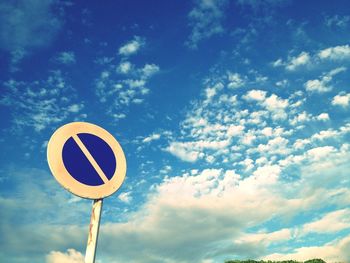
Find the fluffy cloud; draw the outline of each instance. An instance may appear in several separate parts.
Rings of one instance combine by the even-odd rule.
[[[67,65],[74,64],[76,63],[75,53],[71,51],[67,51],[59,53],[57,57],[56,56],[56,61],[60,62],[59,63]]]
[[[119,200],[125,203],[130,203],[132,201],[132,197],[130,192],[125,192],[120,194],[119,193],[118,198]]]
[[[119,53],[122,57],[120,63],[114,63],[113,60],[106,60],[106,63],[99,63],[101,67],[101,71],[98,78],[95,81],[96,93],[101,103],[108,103],[107,109],[107,113],[115,119],[118,120],[125,118],[128,111],[128,106],[135,104],[142,104],[146,95],[149,94],[150,90],[148,86],[148,82],[154,75],[160,71],[160,67],[158,65],[151,63],[147,63],[141,66],[130,62],[124,58],[131,55],[135,55],[144,44],[145,40],[140,37],[135,37],[134,40],[128,42],[119,49]]]
[[[154,133],[146,137],[141,141],[144,143],[148,143],[152,141],[160,139],[161,135],[159,134]]]
[[[73,249],[68,249],[66,254],[58,251],[53,251],[49,253],[46,258],[46,263],[84,263],[84,259],[83,255],[79,252]]]
[[[292,57],[288,57],[286,61],[280,58],[272,62],[271,65],[274,67],[283,67],[289,71],[295,71],[301,68],[311,68],[322,63],[326,63],[338,61],[338,62],[350,59],[350,45],[340,45],[326,48],[313,53],[302,51],[299,55]]]
[[[340,106],[345,108],[345,107],[349,106],[350,100],[350,93],[341,93],[333,97],[331,104],[335,106]]]
[[[192,30],[189,38],[186,43],[190,48],[196,48],[199,41],[206,39],[218,34],[223,33],[224,29],[222,25],[222,21],[224,17],[224,10],[228,1],[226,0],[220,0],[216,1],[210,0],[195,0],[195,6],[188,15],[189,23]]]
[[[265,100],[267,92],[266,91],[258,90],[251,90],[247,92],[248,93],[244,95],[243,98],[249,101],[257,101],[261,102]]]
[[[25,127],[33,128],[36,131],[41,131],[53,124],[57,124],[62,122],[70,117],[78,117],[85,120],[86,116],[82,111],[84,107],[84,103],[77,103],[77,99],[75,95],[75,91],[71,86],[66,83],[66,79],[62,72],[58,70],[56,71],[51,71],[46,80],[33,81],[28,83],[21,81],[9,80],[3,83],[5,88],[5,90],[0,100],[0,104],[12,107],[13,122],[13,126],[20,130]]]
[[[245,81],[240,74],[236,73],[229,73],[228,76],[228,88],[238,88],[244,85],[245,83]]]
[[[68,248],[74,248],[82,252],[86,243],[89,217],[90,217],[91,205],[90,201],[75,198],[59,186],[52,176],[46,171],[19,167],[13,168],[5,167],[0,174],[0,185],[1,189],[0,200],[0,208],[6,212],[2,214],[2,219],[0,222],[0,235],[7,241],[2,244],[2,250],[0,253],[0,258],[7,258],[6,262],[27,262],[31,260],[38,262],[44,262],[44,256],[51,251],[64,251]],[[50,259],[65,258],[63,254],[56,252],[51,254]],[[74,250],[69,250],[65,255],[76,255]],[[13,184],[14,188],[8,189],[7,184]],[[18,251],[21,251],[22,255],[18,257]],[[15,258],[19,260],[10,261]]]
[[[117,68],[117,72],[121,73],[122,74],[128,74],[132,69],[133,65],[128,61],[124,61],[120,63]]]
[[[323,246],[318,246],[302,247],[295,249],[295,252],[283,254],[279,253],[275,253],[268,256],[264,257],[264,259],[269,260],[289,260],[291,259],[300,261],[304,261],[308,260],[312,258],[321,258],[328,262],[347,262],[350,258],[350,253],[347,251],[350,251],[350,237],[346,237],[336,242],[332,242],[331,244],[327,244]]]
[[[342,72],[346,71],[346,68],[344,67],[340,67],[335,69],[334,69],[327,73],[322,76],[321,79],[309,80],[304,84],[305,87],[308,92],[313,92],[322,93],[327,92],[332,90],[332,86],[328,85],[332,80],[334,76]]]
[[[131,257],[136,261],[149,262],[200,262],[204,260],[213,260],[217,257],[256,257],[261,256],[269,245],[279,242],[288,242],[290,238],[295,238],[295,229],[280,228],[274,231],[264,231],[252,233],[248,230],[276,217],[293,217],[304,211],[309,211],[321,207],[325,204],[339,204],[339,198],[346,198],[349,190],[329,190],[326,182],[316,185],[307,183],[310,178],[321,176],[314,173],[310,175],[310,170],[302,172],[300,181],[286,184],[281,181],[282,170],[278,165],[262,167],[245,179],[233,170],[213,169],[207,169],[165,179],[156,189],[142,209],[131,216],[129,221],[125,223],[115,224],[110,223],[102,227],[102,237],[100,244],[106,254],[112,259],[115,249],[111,244],[112,240],[119,245],[118,258],[116,262],[122,262]],[[343,218],[347,222],[344,208],[309,223],[317,231],[317,225]],[[346,247],[337,248],[335,244],[326,247],[339,253],[331,255],[345,260]],[[341,168],[337,182],[342,178],[346,178],[347,157],[343,155],[341,162],[345,167]],[[323,171],[333,173],[333,166]],[[339,158],[338,155],[330,154],[328,158]],[[336,230],[346,226],[338,226]],[[326,254],[319,254],[326,258]],[[138,251],[137,255],[132,251]]]
[[[324,59],[337,60],[349,59],[350,57],[350,46],[348,45],[342,45],[344,46],[340,46],[330,47],[319,51],[318,55],[320,59]]]
[[[325,215],[321,218],[318,220],[312,221],[314,222],[307,223],[303,226],[302,233],[304,234],[312,232],[321,233],[332,233],[340,231],[345,229],[350,228],[350,213],[349,209],[343,209],[339,210],[333,211]]]
[[[285,66],[287,70],[291,70],[291,71],[296,69],[297,68],[301,66],[304,66],[310,63],[310,56],[307,52],[303,52],[298,55],[298,56],[290,58],[290,59]]]
[[[125,56],[129,56],[137,53],[139,50],[145,43],[144,39],[141,38],[137,36],[135,36],[134,39],[128,42],[119,48],[119,54]]]
[[[307,52],[302,52],[297,56],[293,57],[289,57],[287,61],[284,62],[282,59],[278,59],[271,64],[275,67],[283,66],[286,70],[293,71],[297,69],[302,66],[307,66],[309,65],[311,61],[311,57],[309,53]]]
[[[274,119],[285,119],[287,116],[285,110],[289,105],[288,99],[283,99],[278,96],[275,94],[273,94],[268,97],[266,97],[267,92],[266,91],[258,90],[249,90],[242,98],[248,101],[256,101],[270,112],[271,112],[273,120]]]
[[[333,204],[336,210],[301,226],[300,229],[311,229],[303,235],[320,230],[324,224],[338,221],[333,227],[334,232],[348,227],[348,209],[343,208],[349,205],[349,190],[345,187],[349,166],[349,148],[329,150],[326,159],[310,159],[312,163],[306,162],[298,180],[286,183],[283,179],[284,168],[278,165],[265,165],[257,169],[249,176],[242,176],[234,170],[216,169],[193,170],[174,177],[167,177],[150,192],[144,204],[121,222],[102,224],[99,242],[99,258],[104,262],[124,262],[131,259],[135,262],[197,262],[234,257],[261,257],[270,245],[286,242],[291,238],[295,238],[294,230],[283,227],[272,231],[266,230],[263,224],[277,218],[291,219],[306,211],[314,211]],[[31,187],[24,183],[28,191],[19,198],[33,203],[33,197],[44,202],[34,202],[38,207],[30,206],[13,201],[12,197],[1,199],[1,208],[8,213],[1,222],[1,236],[7,240],[4,250],[7,254],[16,253],[19,248],[32,258],[37,258],[41,254],[48,254],[46,258],[48,263],[66,260],[78,261],[83,258],[77,250],[82,250],[85,243],[87,226],[71,225],[51,225],[27,223],[29,219],[47,211],[58,220],[69,217],[69,222],[77,222],[88,216],[86,211],[90,211],[90,205],[82,207],[74,202],[67,202],[66,197],[59,194],[64,192],[54,183],[47,185],[47,180],[31,181]],[[326,259],[348,260],[348,242],[335,242],[331,244],[325,244],[324,248],[328,253],[318,254]],[[14,231],[7,226],[16,214],[24,210],[33,214],[24,213],[26,224]],[[305,248],[286,254],[306,257],[315,255],[316,251]],[[46,193],[35,187],[38,182],[50,187]],[[40,177],[48,177],[46,173],[33,171],[25,174],[35,174]],[[61,210],[53,209],[58,203],[62,205]],[[77,213],[77,208],[81,211],[86,210],[83,216]],[[64,253],[55,251],[64,251],[68,248],[73,248]],[[260,229],[256,232],[251,232],[252,228]],[[267,256],[273,258],[280,254]],[[13,203],[21,206],[14,208]],[[30,242],[35,237],[36,243]],[[324,166],[315,170],[320,164]],[[307,249],[309,254],[302,252]],[[333,176],[336,171],[337,179]]]
[[[325,18],[325,24],[329,27],[337,27],[344,28],[349,24],[350,20],[350,16],[344,16],[336,14],[336,15],[328,17]]]
[[[317,117],[316,116],[317,120],[326,121],[330,119],[329,116],[329,114],[327,113],[323,113],[319,114]]]

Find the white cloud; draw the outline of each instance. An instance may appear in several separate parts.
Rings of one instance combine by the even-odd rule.
[[[198,151],[196,151],[189,149],[186,143],[172,142],[165,150],[179,158],[184,161],[191,162],[196,162],[200,155]]]
[[[348,107],[350,102],[350,93],[339,93],[338,95],[334,96],[331,103],[335,106]]]
[[[266,96],[267,92],[266,91],[258,90],[249,90],[242,98],[248,101],[257,101],[260,105],[264,107],[273,114],[273,118],[276,119],[282,119],[286,118],[285,108],[289,106],[289,104],[288,99],[283,99],[279,97],[275,94],[273,94],[268,97]]]
[[[307,122],[311,120],[312,120],[312,115],[307,113],[308,112],[304,111],[300,113],[295,116],[294,118],[290,120],[290,124],[293,125],[298,125],[298,124]]]
[[[126,118],[126,114],[122,113],[113,113],[112,116],[113,118],[117,119],[117,120]]]
[[[261,102],[265,100],[267,91],[257,90],[250,90],[242,97],[248,101],[252,101],[252,100]]]
[[[346,229],[350,228],[350,211],[347,209],[340,209],[342,210],[338,210],[330,212],[319,219],[309,223],[307,223],[303,226],[302,233],[302,234],[306,235],[305,234],[314,232],[319,233],[335,233],[340,231]]]
[[[222,21],[224,16],[224,10],[227,4],[227,0],[195,0],[195,6],[188,15],[189,23],[192,30],[189,38],[186,43],[190,48],[197,48],[198,42],[204,39],[207,39],[215,35],[222,33],[224,29],[222,25]]]
[[[279,109],[283,109],[287,107],[289,104],[287,99],[283,99],[274,94],[273,93],[270,97],[266,98],[266,99],[263,104],[267,107],[266,108],[272,111]]]
[[[84,256],[79,252],[73,249],[68,249],[66,254],[58,251],[51,251],[46,257],[46,263],[84,263]]]
[[[329,118],[329,114],[327,113],[323,113],[319,114],[316,118],[318,120],[323,121],[327,121],[331,118]]]
[[[62,64],[68,65],[75,64],[76,62],[75,53],[72,51],[66,51],[59,53],[57,57],[56,56],[56,61],[57,61]]]
[[[349,203],[349,191],[342,182],[347,178],[349,165],[348,155],[342,157],[333,152],[326,159],[332,166],[321,170],[321,174],[310,172],[314,168],[300,172],[301,179],[296,182],[282,182],[283,170],[279,165],[264,165],[248,176],[241,176],[233,169],[208,169],[185,172],[180,176],[166,177],[160,184],[156,185],[141,208],[129,214],[125,221],[116,223],[108,222],[101,226],[99,245],[100,253],[107,262],[126,262],[131,258],[136,262],[200,262],[204,260],[218,260],[236,255],[242,258],[258,258],[266,252],[269,245],[288,241],[289,237],[294,235],[292,230],[283,227],[270,232],[260,229],[261,225],[276,218],[293,218],[299,214],[326,206],[338,206],[341,199],[346,207]],[[63,251],[64,247],[78,247],[86,237],[86,227],[64,225],[59,227],[55,225],[35,227],[28,224],[26,230],[17,229],[4,232],[4,221],[1,221],[1,234],[7,241],[3,250],[15,254],[20,247],[24,252],[41,253],[49,247]],[[57,206],[59,195],[42,180],[36,180],[28,187],[26,194],[18,197],[23,202],[15,202],[10,198],[2,198],[0,203],[2,210],[7,212],[5,219],[12,220],[8,213],[12,211],[13,216],[19,212],[29,210],[36,219],[39,211],[47,215],[48,207]],[[90,204],[81,209],[79,204],[69,203],[63,198],[60,202],[67,213],[53,209],[51,216],[65,218],[75,214],[75,221],[82,216],[73,208],[89,211]],[[348,242],[336,242],[332,244],[324,244],[325,249],[334,247],[332,256],[336,256],[340,259],[345,259],[349,249]],[[325,220],[329,222],[342,218],[348,220],[338,207],[338,213],[326,215],[318,220],[312,221],[315,230]],[[66,253],[50,252],[51,259],[57,258],[62,260],[80,258],[79,253],[69,249]],[[38,207],[28,206],[25,202],[33,203],[32,196],[45,202],[37,202]],[[34,186],[39,181],[48,192],[41,191]],[[27,180],[34,174],[47,178],[47,174],[41,174],[34,170]],[[332,182],[336,183],[338,189],[328,189]],[[13,211],[12,204],[20,207]],[[26,221],[29,213],[23,213]],[[23,181],[23,177],[13,176]],[[252,232],[252,227],[260,230]],[[116,252],[114,244],[119,244]],[[326,178],[328,172],[331,180]],[[338,164],[332,161],[337,158]],[[7,250],[16,243],[13,249]],[[34,238],[37,242],[29,242]],[[324,180],[319,181],[320,175]],[[48,233],[43,237],[42,232]],[[338,178],[333,177],[335,172]],[[313,184],[314,179],[318,184]],[[51,201],[51,206],[46,205]],[[341,227],[336,227],[336,232]]]
[[[305,153],[310,157],[311,160],[319,161],[327,157],[331,153],[336,151],[336,149],[332,146],[323,146],[319,147],[316,147],[309,150]]]
[[[292,71],[297,69],[298,67],[308,65],[310,62],[310,57],[309,53],[305,52],[301,52],[298,56],[294,57],[291,57],[287,63],[286,62],[285,68],[288,70]]]
[[[145,44],[143,39],[137,36],[135,36],[134,39],[128,42],[121,47],[119,49],[119,54],[125,56],[129,56],[137,53],[141,47]]]
[[[267,245],[272,243],[276,244],[277,242],[286,241],[292,238],[292,231],[289,229],[282,229],[277,231],[266,233],[268,232],[256,233],[245,234],[237,240],[239,241],[237,242],[243,242],[256,244],[260,243],[261,244],[265,244]]]
[[[159,72],[160,69],[159,66],[158,66],[154,64],[147,64],[141,69],[142,73],[142,76],[144,76],[144,78],[148,78],[155,74],[155,73]]]
[[[278,154],[285,155],[289,153],[290,151],[289,147],[288,149],[288,145],[289,141],[285,138],[281,137],[276,137],[274,138],[269,140],[267,144],[259,144],[257,150],[262,154],[266,153],[271,154]]]
[[[284,63],[282,59],[280,58],[275,61],[271,63],[273,67],[279,67],[284,65]]]
[[[122,74],[128,74],[131,70],[133,66],[129,61],[124,61],[120,63],[117,68],[117,72],[121,73]]]
[[[338,241],[328,244],[317,246],[301,247],[296,249],[292,252],[283,254],[279,253],[275,253],[268,256],[264,257],[265,260],[289,260],[291,259],[300,261],[304,261],[309,260],[313,258],[321,258],[327,262],[346,262],[350,259],[350,255],[348,251],[350,251],[350,237],[346,237]]]
[[[320,59],[324,59],[337,60],[349,59],[350,57],[350,46],[348,45],[342,45],[344,46],[340,46],[330,47],[319,51],[318,55]]]
[[[141,141],[144,143],[148,143],[155,140],[159,140],[161,136],[160,134],[154,133],[150,135],[151,136],[146,137]]]
[[[346,71],[346,68],[344,67],[341,67],[334,69],[327,73],[322,76],[321,79],[309,80],[304,84],[305,87],[308,92],[313,92],[322,93],[327,92],[332,90],[332,86],[327,84],[329,84],[333,79],[333,76],[337,75],[339,73]]]
[[[151,63],[147,63],[141,67],[136,64],[133,64],[124,57],[119,64],[112,63],[113,60],[108,61],[108,63],[101,64],[101,72],[99,77],[95,80],[96,92],[100,102],[108,104],[107,107],[107,113],[111,116],[118,120],[126,117],[126,113],[130,110],[128,106],[135,104],[140,104],[144,103],[146,95],[150,94],[150,89],[148,86],[148,82],[156,73],[160,71],[160,67],[158,65]],[[123,55],[127,56],[132,54],[136,54],[139,49],[144,44],[144,40],[139,37],[135,37],[135,39],[129,42],[120,48],[119,52]]]
[[[204,157],[204,154],[202,153],[204,149],[217,150],[225,148],[229,145],[230,141],[228,140],[216,141],[212,141],[198,140],[200,141],[184,142],[171,142],[167,148],[165,150],[174,155],[185,161],[192,162],[193,162],[197,161],[199,157],[200,158]]]
[[[298,55],[293,57],[288,57],[288,59],[284,61],[284,60],[280,58],[270,63],[274,67],[283,67],[289,71],[294,71],[300,68],[314,68],[315,65],[319,65],[321,63],[327,63],[337,61],[348,60],[350,57],[350,45],[340,45],[338,46],[328,47],[311,54],[309,52],[303,51]]]
[[[261,257],[269,245],[278,242],[287,242],[289,238],[294,236],[294,230],[283,228],[270,232],[252,232],[247,230],[276,217],[285,217],[290,218],[297,215],[303,211],[309,211],[323,204],[328,205],[335,202],[339,195],[345,197],[343,192],[322,189],[320,185],[315,189],[305,181],[301,184],[291,182],[286,184],[279,181],[283,170],[277,165],[267,165],[255,171],[251,176],[244,178],[240,176],[233,170],[213,169],[184,173],[183,175],[167,178],[159,185],[149,198],[142,210],[134,213],[126,223],[103,225],[101,234],[106,238],[100,243],[102,248],[112,240],[120,244],[118,253],[119,263],[132,256],[134,260],[140,259],[144,262],[160,261],[165,262],[200,262],[204,260],[216,260],[216,258],[229,257],[233,254],[242,257]],[[346,248],[339,248],[336,254],[331,254],[342,259],[347,252]],[[115,252],[112,246],[104,252],[112,256]],[[346,167],[336,180],[346,177]],[[308,180],[308,175],[301,174],[303,179]],[[182,234],[190,231],[191,235]],[[291,188],[294,192],[290,197]],[[348,161],[343,157],[343,163]],[[137,255],[132,252],[139,251]]]
[[[57,70],[58,71],[51,71],[46,80],[40,80],[27,83],[13,80],[9,80],[3,83],[5,90],[0,100],[0,104],[11,107],[13,126],[20,130],[26,127],[30,127],[39,132],[43,130],[51,125],[60,123],[71,117],[85,118],[81,111],[84,107],[84,103],[76,103],[77,99],[75,95],[75,90],[67,83],[61,71]]]
[[[350,20],[350,16],[342,16],[337,14],[335,15],[330,17],[326,17],[325,19],[325,23],[328,27],[332,27],[336,26],[337,27],[344,28],[349,24]]]
[[[228,88],[234,88],[232,89],[238,88],[244,85],[245,84],[245,80],[241,77],[241,75],[237,73],[228,73]]]
[[[284,61],[280,58],[273,62],[272,61],[272,66],[275,67],[283,67],[287,70],[290,71],[294,71],[299,68],[299,67],[304,66],[304,67],[310,65],[311,59],[310,53],[302,51],[298,56],[293,57],[289,57],[287,61]]]
[[[124,192],[120,194],[119,193],[118,198],[119,200],[125,203],[130,203],[132,200],[131,192]]]
[[[68,106],[67,110],[70,112],[75,113],[79,113],[77,112],[81,111],[84,106],[83,104],[73,104],[69,106]]]

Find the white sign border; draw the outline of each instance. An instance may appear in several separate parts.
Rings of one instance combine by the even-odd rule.
[[[85,122],[73,122],[62,126],[54,132],[48,143],[47,150],[47,159],[51,171],[56,180],[66,189],[70,192],[80,197],[90,199],[99,199],[109,196],[118,190],[122,184],[125,178],[127,165],[124,153],[118,141],[106,130],[96,125]],[[88,133],[97,136],[106,142],[111,148],[115,156],[116,162],[116,169],[111,179],[105,184],[97,186],[92,186],[86,185],[76,180],[69,173],[64,165],[62,154],[63,148],[64,145],[69,138],[80,133]]]

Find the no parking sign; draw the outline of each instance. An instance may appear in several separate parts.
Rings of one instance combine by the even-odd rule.
[[[85,259],[86,263],[94,262],[100,218],[102,207],[102,199],[117,191],[125,179],[126,169],[126,161],[125,156],[121,147],[117,140],[106,130],[94,124],[83,122],[73,122],[60,127],[50,138],[47,149],[47,157],[50,169],[55,178],[65,189],[78,196],[94,200],[87,247]]]

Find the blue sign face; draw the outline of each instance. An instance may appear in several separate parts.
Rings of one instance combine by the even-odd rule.
[[[64,125],[57,129],[51,137],[48,143],[47,152],[48,164],[53,175],[60,184],[66,189],[72,193],[83,198],[96,199],[104,198],[112,194],[118,190],[124,181],[126,173],[126,161],[124,153],[118,141],[106,130],[94,124],[83,122],[73,122]]]
[[[77,136],[100,168],[100,173],[96,169],[79,145],[74,137],[70,137],[64,144],[62,152],[62,157],[64,165],[69,174],[76,180],[81,183],[90,186],[97,186],[105,184],[103,177],[101,179],[101,170],[108,180],[111,180],[117,168],[117,164],[115,156],[110,146],[102,139],[95,135],[87,133],[80,133],[75,136]]]

